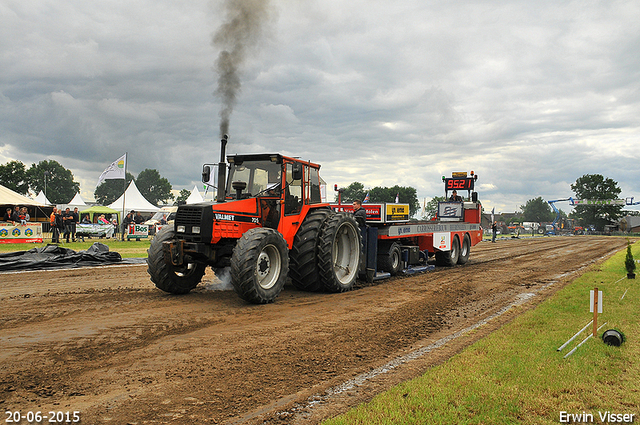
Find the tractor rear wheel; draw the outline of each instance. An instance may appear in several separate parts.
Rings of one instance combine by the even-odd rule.
[[[317,292],[322,290],[323,286],[318,273],[318,259],[317,250],[319,233],[322,225],[325,221],[333,212],[328,209],[318,209],[309,212],[295,236],[292,248],[289,254],[289,258],[290,264],[289,271],[292,282],[295,287],[300,290]]]
[[[254,228],[244,233],[234,247],[231,259],[231,272],[232,284],[236,293],[243,299],[254,304],[264,304],[273,302],[282,290],[286,280],[289,263],[287,243],[278,231],[268,228]]]
[[[395,242],[389,244],[381,245],[378,253],[377,260],[378,268],[383,271],[388,272],[393,276],[397,275],[402,267],[401,249],[399,244]]]
[[[318,268],[320,278],[325,290],[329,292],[342,292],[351,290],[357,278],[362,249],[362,241],[359,227],[352,214],[336,213],[326,219],[321,228],[318,249]]]
[[[467,263],[469,259],[471,246],[471,243],[469,234],[465,234],[464,237],[457,263],[462,265]]]
[[[436,264],[440,266],[447,266],[451,267],[456,265],[458,261],[460,252],[460,246],[459,239],[457,235],[455,235],[451,243],[451,247],[450,251],[436,251]]]
[[[175,266],[165,260],[163,249],[163,242],[168,241],[174,238],[175,232],[172,226],[165,226],[161,231],[157,233],[151,242],[148,252],[147,265],[151,281],[161,290],[174,294],[186,294],[196,287],[201,280],[206,268],[204,264],[189,262],[181,266]]]

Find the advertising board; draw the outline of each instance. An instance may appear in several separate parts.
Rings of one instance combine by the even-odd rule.
[[[0,223],[0,243],[39,243],[43,242],[42,227],[41,223],[36,223],[18,224],[14,225],[11,223]]]

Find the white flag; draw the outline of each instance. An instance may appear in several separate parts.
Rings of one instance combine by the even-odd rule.
[[[111,164],[103,171],[98,180],[96,187],[100,186],[103,181],[107,179],[125,179],[126,159],[126,154],[125,154]]]

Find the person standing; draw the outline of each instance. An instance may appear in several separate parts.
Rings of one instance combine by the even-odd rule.
[[[72,241],[76,243],[76,237],[77,225],[79,222],[79,214],[78,209],[76,206],[71,214],[72,218],[70,222],[71,229],[71,233]]]
[[[354,200],[352,206],[353,204],[354,212],[354,217],[356,221],[361,229],[365,227],[366,227],[366,211],[362,206],[362,202],[358,200]]]
[[[52,243],[57,244],[55,243],[60,243],[60,229],[62,226],[62,218],[57,208],[55,206],[50,216],[50,223],[52,234]]]
[[[495,243],[496,234],[497,230],[497,223],[495,220],[492,224],[492,243]]]
[[[135,224],[142,224],[144,222],[144,218],[142,217],[140,212],[138,211],[135,216],[134,218]]]
[[[128,234],[128,228],[130,224],[134,222],[133,216],[133,212],[132,211],[127,214],[123,220],[122,227],[122,240],[124,240],[126,234]]]
[[[71,226],[72,214],[69,207],[67,207],[65,211],[61,214],[63,223],[63,236],[66,240],[66,243],[69,243],[71,241],[69,240],[71,233]]]

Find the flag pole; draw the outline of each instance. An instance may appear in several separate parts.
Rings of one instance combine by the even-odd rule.
[[[127,162],[128,152],[125,152],[124,176],[123,185],[124,190],[123,191],[123,197],[122,212],[121,221],[120,225],[122,226],[122,239],[120,240],[124,241],[124,237],[125,229],[124,225],[125,213],[125,209],[126,187],[126,183],[127,185],[126,178]]]

